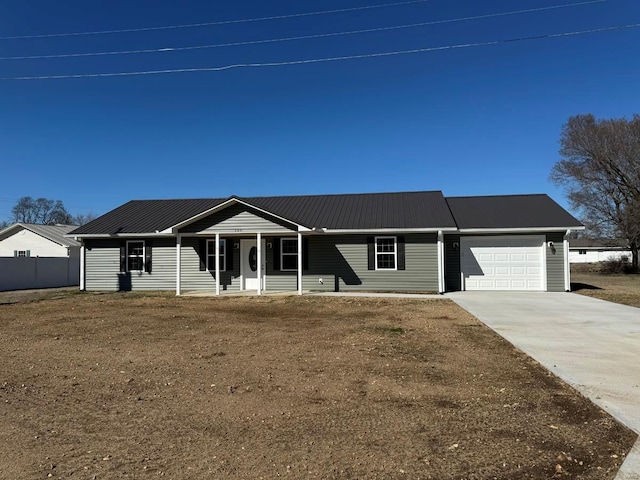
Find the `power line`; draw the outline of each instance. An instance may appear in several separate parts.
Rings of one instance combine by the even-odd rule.
[[[55,79],[84,78],[149,75],[176,73],[203,72],[215,72],[239,68],[273,67],[319,63],[401,55],[447,50],[496,45],[524,41],[564,37],[634,28],[640,27],[640,23],[620,25],[595,29],[558,33],[491,41],[434,47],[430,47],[407,50],[343,56],[330,57],[311,59],[275,62],[231,64],[225,66],[158,70],[125,72],[113,72],[90,74],[51,75],[45,76],[3,77],[0,80],[32,80]]]
[[[432,0],[410,0],[384,4],[320,11],[253,18],[200,23],[138,28],[110,30],[81,32],[46,34],[10,36],[0,37],[0,40],[44,38],[111,34],[165,30],[191,28],[254,22],[311,16],[348,12],[412,4],[428,2]]]
[[[134,54],[159,53],[175,52],[202,49],[206,49],[271,43],[330,37],[378,32],[459,22],[530,13],[564,8],[575,7],[604,2],[608,0],[591,0],[574,3],[513,11],[441,20],[359,30],[280,38],[217,44],[180,47],[169,47],[152,49],[117,51],[97,52],[62,54],[0,57],[0,60],[52,59],[57,58],[83,57]]]

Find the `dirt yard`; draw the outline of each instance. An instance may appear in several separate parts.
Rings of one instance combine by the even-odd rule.
[[[0,478],[14,480],[56,478],[100,479],[307,478],[340,479],[612,479],[636,436],[448,300],[419,301],[314,297],[254,297],[182,298],[161,294],[81,294],[63,289],[32,302],[28,295],[0,298]]]
[[[636,274],[602,274],[595,272],[590,272],[583,268],[577,268],[571,272],[572,291],[581,294],[617,303],[640,307],[640,275]]]

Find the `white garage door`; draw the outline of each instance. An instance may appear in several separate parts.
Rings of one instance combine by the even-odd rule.
[[[462,237],[460,242],[461,254],[461,266],[464,290],[545,290],[543,262],[543,246],[546,239],[542,236],[500,236],[498,237]]]

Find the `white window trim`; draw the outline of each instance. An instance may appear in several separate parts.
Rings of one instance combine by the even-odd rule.
[[[388,271],[396,271],[398,266],[398,244],[396,236],[375,236],[374,239],[374,256],[375,270]],[[378,243],[377,243],[379,239],[393,239],[394,245],[394,252],[379,252],[378,249]],[[391,255],[391,253],[394,257],[394,267],[390,268],[378,267],[378,255]]]
[[[145,272],[146,247],[146,240],[127,240],[126,245],[126,272]],[[142,254],[141,256],[142,260],[141,264],[142,268],[139,270],[129,270],[129,260],[130,256],[129,251],[129,245],[132,243],[142,243]],[[136,257],[138,256],[133,256]]]
[[[207,270],[211,272],[215,272],[215,251],[216,253],[215,244],[215,239],[207,239],[206,244],[206,260]],[[221,253],[220,270],[220,272],[226,272],[226,262],[227,248],[226,239],[220,239],[221,244],[224,245],[224,253]],[[209,257],[213,258],[213,262],[214,268],[209,270]],[[209,254],[209,243],[213,244],[213,253]]]
[[[283,241],[289,241],[294,242],[298,249],[298,239],[294,237],[289,237],[285,238],[280,238],[280,270],[283,271],[298,272],[297,264],[298,265],[297,255],[298,257],[299,252],[293,253],[285,253],[283,247]],[[284,268],[284,264],[283,259],[285,255],[288,256],[296,256],[296,267],[292,268]]]

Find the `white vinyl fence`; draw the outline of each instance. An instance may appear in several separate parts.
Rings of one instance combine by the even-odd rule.
[[[79,285],[79,257],[20,257],[14,258],[0,257],[0,291],[27,289],[49,288]]]

